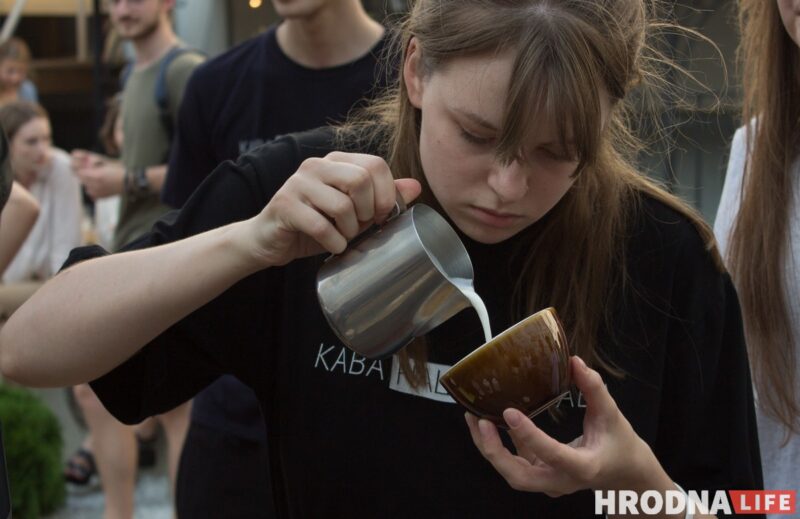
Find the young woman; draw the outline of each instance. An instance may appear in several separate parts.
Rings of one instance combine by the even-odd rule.
[[[72,266],[41,290],[0,332],[0,366],[7,377],[32,385],[60,385],[90,380],[107,407],[130,423],[183,402],[222,373],[232,373],[253,387],[260,399],[268,432],[276,503],[281,517],[586,517],[594,514],[593,489],[673,490],[675,482],[689,491],[760,487],[761,477],[748,366],[735,292],[713,247],[712,234],[695,213],[637,173],[626,160],[625,98],[643,80],[648,17],[643,0],[603,0],[571,3],[540,0],[419,0],[403,26],[403,70],[397,91],[358,123],[282,137],[214,171],[179,213],[168,217],[124,253],[112,255],[93,247],[74,252]],[[511,486],[565,496],[554,500],[540,493],[515,492],[479,456],[463,422],[463,411],[440,394],[435,375],[484,342],[476,315],[464,311],[394,358],[371,362],[346,350],[328,327],[317,303],[315,276],[327,253],[339,253],[360,230],[387,217],[398,193],[408,202],[420,200],[444,213],[460,233],[474,264],[476,289],[488,306],[494,331],[502,330],[542,306],[554,305],[563,318],[573,349],[593,370],[572,359],[575,380],[582,394],[535,420],[560,456],[527,455],[526,463],[549,471],[546,488],[533,488],[517,476]],[[475,441],[493,463],[507,460],[495,442],[497,430],[469,418]],[[57,314],[28,333],[37,315]]]
[[[52,146],[49,116],[39,104],[17,101],[0,107],[0,125],[8,136],[10,166],[16,181],[29,191],[40,205],[40,213],[36,223],[17,254],[3,274],[3,283],[47,280],[59,270],[73,248],[81,244],[82,203],[79,184],[72,172],[69,154]]]
[[[31,56],[31,52],[25,41],[19,38],[13,37],[0,44],[0,105],[19,100],[34,102],[38,102],[38,93],[36,87],[28,78]]]
[[[800,70],[800,19],[790,0],[741,0],[740,5],[744,91],[744,126],[737,131],[733,141],[725,184],[715,224],[715,232],[732,272],[741,300],[757,398],[757,415],[765,488],[796,489],[800,476],[800,354],[797,349],[800,339],[800,184],[797,180],[800,130],[797,125],[800,115],[800,80],[797,75]]]

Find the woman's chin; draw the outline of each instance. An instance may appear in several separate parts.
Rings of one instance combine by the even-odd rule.
[[[468,223],[457,223],[459,230],[473,241],[487,245],[493,245],[507,240],[517,234],[522,229],[499,229]]]

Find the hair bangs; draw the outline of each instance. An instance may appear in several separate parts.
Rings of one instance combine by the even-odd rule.
[[[497,156],[505,163],[525,156],[523,151],[534,132],[540,132],[542,128],[552,128],[551,141],[557,148],[559,154],[578,161],[576,175],[596,161],[600,144],[602,117],[600,98],[604,83],[595,61],[586,57],[594,54],[583,36],[584,28],[576,27],[573,18],[561,18],[555,24],[552,17],[544,19],[540,17],[532,23],[530,29],[517,47],[518,51],[511,77],[501,132],[497,147]]]

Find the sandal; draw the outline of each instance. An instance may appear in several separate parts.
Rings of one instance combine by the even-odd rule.
[[[92,452],[82,447],[76,450],[68,460],[64,470],[64,476],[66,481],[79,486],[88,486],[97,472],[95,461]]]

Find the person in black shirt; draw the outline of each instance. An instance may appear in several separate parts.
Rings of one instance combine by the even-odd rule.
[[[368,97],[385,89],[389,71],[379,65],[379,58],[386,53],[383,27],[369,17],[358,0],[325,0],[300,7],[273,2],[276,11],[285,18],[281,23],[200,66],[191,77],[184,94],[162,199],[169,205],[179,209],[217,164],[238,156],[279,135],[321,126],[332,121],[342,121],[350,110]],[[228,374],[215,382],[193,399],[191,421],[184,445],[176,489],[176,509],[179,517],[211,517],[242,518],[273,517],[270,495],[262,490],[269,487],[266,437],[257,399],[253,391]]]
[[[97,246],[75,250],[64,271],[42,288],[0,332],[0,366],[6,376],[25,384],[64,385],[88,379],[110,411],[130,423],[188,399],[223,373],[232,373],[255,390],[264,412],[276,509],[281,517],[593,517],[593,489],[672,490],[675,482],[687,490],[756,489],[762,484],[749,371],[737,298],[713,244],[711,231],[694,211],[635,171],[625,159],[625,107],[629,91],[645,80],[647,15],[643,0],[554,3],[541,0],[418,0],[403,27],[403,75],[394,96],[377,102],[365,115],[344,125],[285,136],[219,166],[178,212],[163,220],[124,253],[109,255]],[[545,305],[557,307],[577,358],[571,361],[579,394],[535,421],[540,430],[570,454],[571,464],[541,456],[553,478],[537,492],[516,492],[484,460],[468,432],[488,434],[474,440],[494,463],[498,453],[487,424],[463,423],[463,412],[441,389],[435,376],[483,342],[475,314],[463,311],[390,359],[369,360],[346,349],[327,325],[316,300],[316,273],[328,253],[340,253],[364,227],[385,221],[399,192],[406,202],[421,201],[444,213],[460,234],[473,262],[476,290],[486,303],[494,330],[502,330]],[[523,444],[519,454],[533,458]]]

